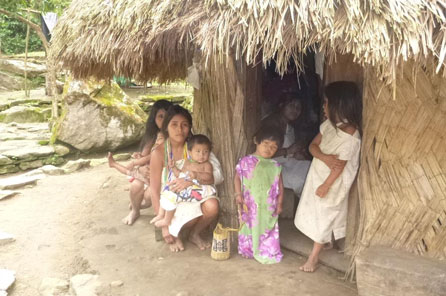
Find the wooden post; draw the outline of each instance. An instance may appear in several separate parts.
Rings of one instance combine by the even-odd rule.
[[[25,52],[24,71],[24,83],[25,95],[26,97],[30,97],[30,91],[28,87],[27,78],[27,67],[28,49],[29,39],[30,31],[30,27],[28,23],[27,25],[26,37],[25,42]],[[27,13],[27,20],[29,17],[29,13]]]

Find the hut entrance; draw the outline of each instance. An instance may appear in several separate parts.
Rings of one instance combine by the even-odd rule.
[[[262,89],[262,125],[269,124],[275,120],[287,121],[287,126],[285,135],[284,148],[297,146],[297,152],[291,155],[283,155],[288,149],[279,150],[279,156],[277,160],[281,163],[285,189],[283,209],[280,219],[281,245],[306,257],[311,253],[313,241],[298,231],[294,225],[294,216],[312,158],[308,150],[309,145],[313,138],[317,135],[322,118],[322,101],[321,90],[322,80],[316,70],[315,53],[309,52],[304,57],[303,69],[299,72],[294,62],[290,62],[287,74],[282,77],[274,71],[276,66],[273,61],[263,70]],[[348,259],[335,249],[326,252],[322,252],[320,261],[340,271],[346,271],[348,266]],[[294,120],[289,121],[284,108],[297,100],[301,106],[299,116]]]

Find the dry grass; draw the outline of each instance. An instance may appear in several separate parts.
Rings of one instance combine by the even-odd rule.
[[[373,1],[349,0],[340,1],[324,0],[320,1],[306,0],[207,0],[203,1],[191,0],[162,1],[146,0],[117,0],[112,1],[80,0],[73,2],[57,26],[53,36],[53,55],[78,77],[96,76],[104,78],[117,74],[142,79],[158,78],[162,81],[184,78],[194,50],[199,48],[207,58],[215,54],[222,58],[232,52],[237,59],[244,58],[249,65],[260,59],[264,64],[272,59],[276,60],[278,73],[285,73],[290,58],[301,66],[301,54],[308,49],[322,50],[330,60],[337,53],[352,53],[356,61],[364,66],[371,65],[383,76],[394,78],[401,62],[411,59],[424,63],[427,57],[435,57],[437,73],[444,70],[446,51],[446,32],[445,1],[411,0]]]

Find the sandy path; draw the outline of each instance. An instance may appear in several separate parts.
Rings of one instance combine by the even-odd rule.
[[[152,214],[150,210],[144,210],[141,218],[131,227],[122,224],[120,219],[127,214],[128,196],[128,184],[127,179],[104,164],[84,171],[62,176],[52,176],[42,180],[33,188],[23,189],[21,195],[0,201],[0,229],[16,236],[16,242],[0,247],[0,267],[15,270],[18,276],[10,295],[39,295],[38,288],[43,277],[55,277],[67,279],[76,273],[96,273],[104,286],[102,295],[279,295],[357,295],[355,287],[338,279],[340,275],[322,266],[315,274],[306,274],[298,271],[298,267],[304,260],[293,253],[285,251],[283,263],[268,266],[259,264],[253,260],[246,260],[234,254],[230,260],[222,262],[212,261],[209,251],[201,252],[190,244],[186,244],[186,252],[173,255],[163,243],[155,242],[153,228],[148,222]],[[109,287],[110,281],[122,280],[125,284],[120,287]],[[102,183],[109,184],[103,188]]]

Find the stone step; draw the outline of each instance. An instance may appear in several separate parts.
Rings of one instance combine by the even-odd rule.
[[[370,247],[359,254],[356,258],[356,266],[357,284],[359,296],[373,296],[377,295],[384,296],[442,296],[446,295],[446,262],[416,255],[407,252],[386,247]]]

